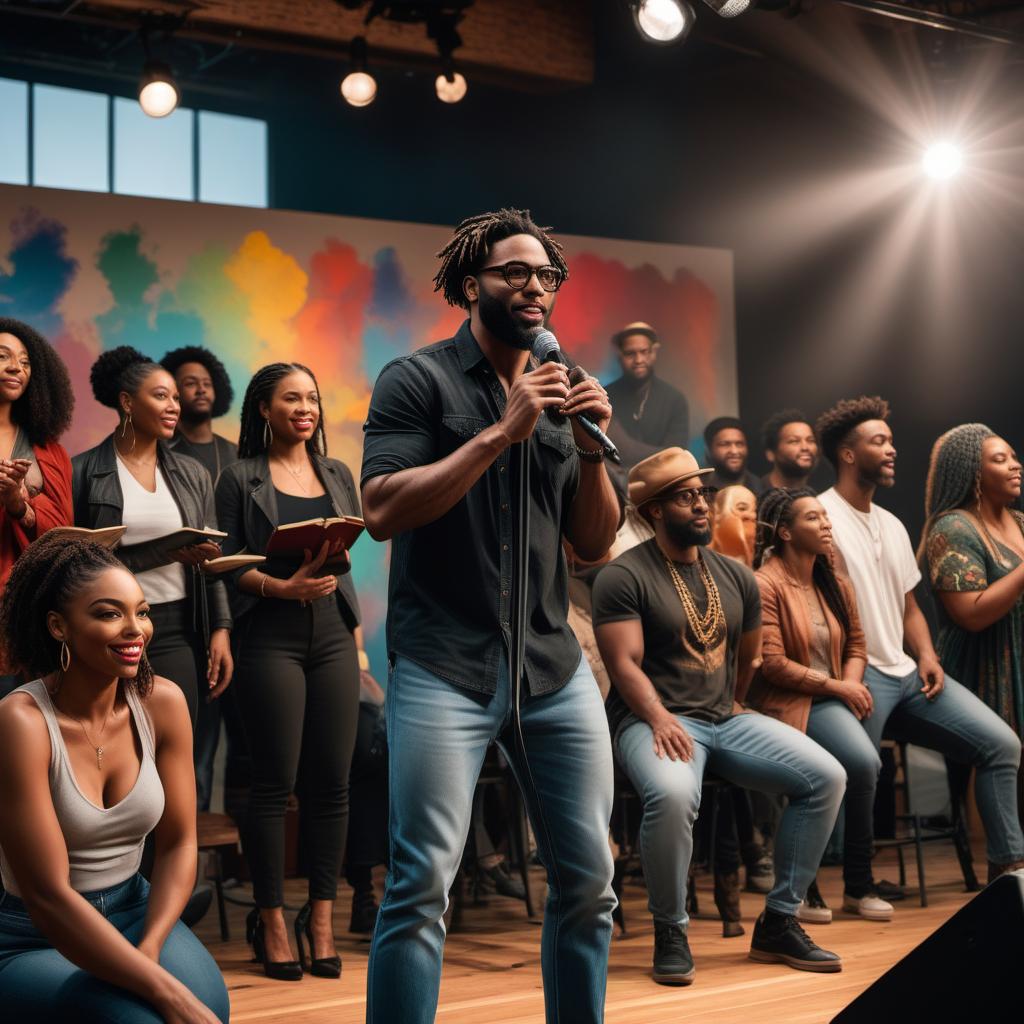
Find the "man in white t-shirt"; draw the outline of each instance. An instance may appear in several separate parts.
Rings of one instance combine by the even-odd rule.
[[[969,690],[945,674],[933,646],[929,628],[912,592],[921,578],[906,528],[893,514],[871,502],[877,487],[890,487],[894,484],[896,451],[888,424],[889,404],[879,397],[844,400],[818,418],[817,430],[822,448],[837,472],[837,485],[819,496],[832,523],[833,537],[855,590],[869,655],[864,681],[873,696],[874,710],[861,722],[877,747],[887,722],[894,717],[900,737],[976,768],[976,801],[986,831],[990,878],[1024,866],[1024,842],[1016,806],[1016,780],[1022,745],[1010,727]]]

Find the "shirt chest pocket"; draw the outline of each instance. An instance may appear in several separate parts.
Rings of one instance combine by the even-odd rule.
[[[569,477],[575,470],[575,445],[572,435],[567,431],[562,431],[548,427],[538,426],[534,434],[535,446],[535,458],[539,461],[543,480],[551,483],[556,491],[560,492]]]
[[[483,418],[458,414],[443,414],[441,419],[442,427],[440,441],[442,457],[457,449],[482,431],[485,427],[489,425],[489,421]]]

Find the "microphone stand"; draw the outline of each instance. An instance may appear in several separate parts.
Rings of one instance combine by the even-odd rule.
[[[530,437],[517,444],[519,462],[516,532],[514,538],[516,559],[513,574],[513,608],[510,626],[509,671],[513,739],[523,770],[515,773],[528,808],[531,801],[537,810],[537,819],[534,823],[535,830],[539,831],[545,828],[541,811],[539,794],[530,769],[521,722],[522,683],[525,672],[525,651],[527,627],[527,600],[529,567],[530,507]],[[528,855],[528,845],[525,835],[521,833],[521,855],[525,862]],[[532,899],[527,886],[527,910],[533,916]]]

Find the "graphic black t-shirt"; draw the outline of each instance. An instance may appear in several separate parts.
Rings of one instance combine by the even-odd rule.
[[[641,667],[654,686],[666,709],[705,721],[717,722],[731,715],[735,691],[739,642],[742,634],[761,625],[761,603],[754,573],[737,561],[703,547],[700,552],[719,592],[727,627],[716,645],[707,650],[694,636],[664,558],[653,538],[621,555],[598,572],[593,591],[593,620],[595,627],[611,622],[640,619],[643,631],[644,655]],[[707,609],[707,597],[698,564],[674,563],[701,613]],[[609,715],[616,729],[630,715],[614,689],[609,696]]]

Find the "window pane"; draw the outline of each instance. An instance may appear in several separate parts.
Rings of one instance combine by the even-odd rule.
[[[260,120],[199,111],[199,199],[204,202],[263,207],[267,207],[267,123]]]
[[[33,85],[34,110],[33,125],[34,167],[33,182],[37,186],[98,191],[107,191],[109,187],[108,166],[108,96],[100,94],[44,85]]]
[[[0,182],[25,185],[29,184],[28,167],[28,88],[27,83],[0,78]]]
[[[126,194],[183,200],[193,200],[193,114],[191,110],[179,108],[164,118],[153,118],[146,115],[136,101],[115,97],[114,106],[114,192]]]

